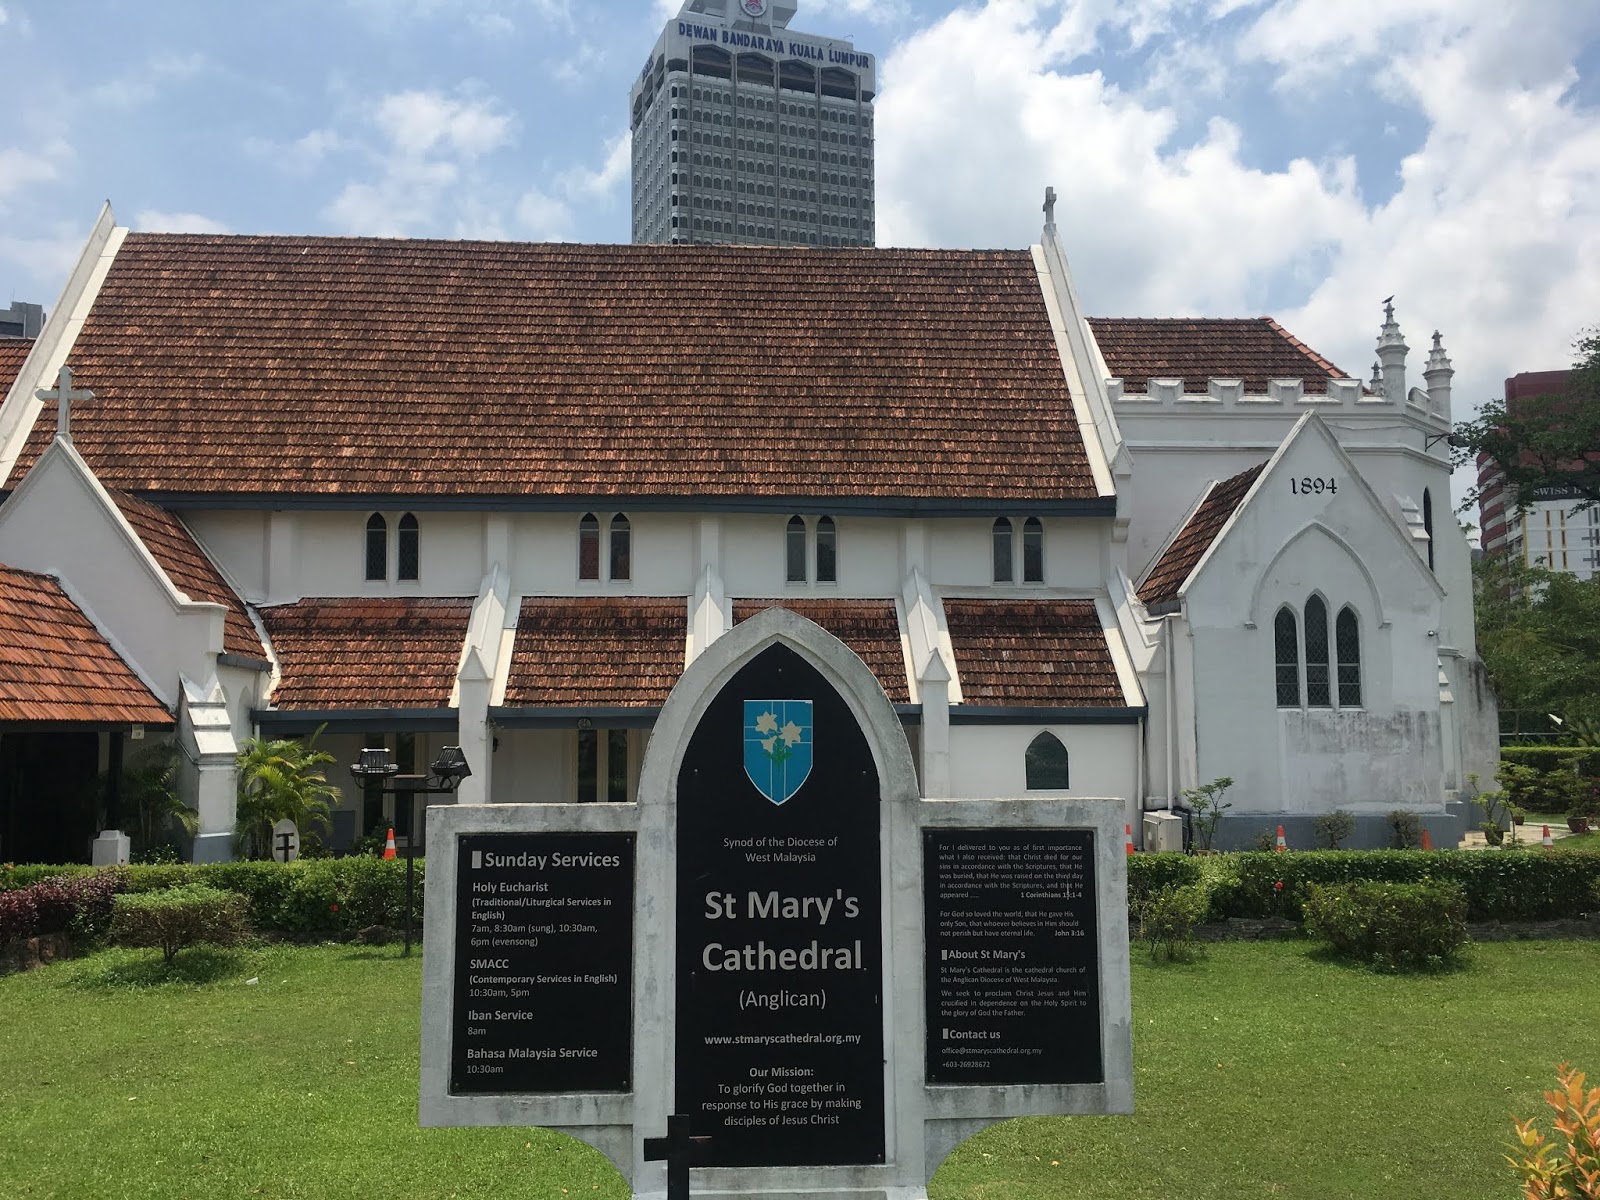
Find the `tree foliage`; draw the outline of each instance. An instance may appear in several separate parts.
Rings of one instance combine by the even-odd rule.
[[[277,821],[288,817],[296,823],[303,837],[313,836],[314,825],[326,832],[331,826],[331,801],[338,801],[339,789],[327,781],[321,765],[335,761],[332,755],[314,747],[320,730],[305,742],[290,738],[280,739],[248,738],[238,756],[238,793],[236,839],[240,852],[249,857],[265,857],[269,851],[271,828]]]
[[[134,852],[146,852],[169,841],[175,824],[192,837],[199,827],[199,815],[179,799],[176,786],[181,760],[181,752],[175,740],[148,745],[124,764],[121,782],[121,802],[130,820],[130,834]]]
[[[1577,357],[1564,389],[1551,395],[1519,398],[1509,408],[1503,399],[1486,401],[1477,420],[1457,424],[1452,439],[1455,466],[1471,465],[1481,453],[1494,461],[1505,476],[1508,506],[1527,507],[1540,498],[1540,489],[1572,489],[1578,511],[1600,503],[1600,328],[1584,330],[1575,344]],[[1475,487],[1463,507],[1475,506],[1479,497]]]
[[[1600,723],[1600,577],[1582,581],[1571,575],[1486,557],[1475,566],[1475,597],[1478,651],[1495,684],[1502,713],[1530,714],[1533,727],[1556,732],[1576,731]],[[1560,722],[1548,721],[1549,714],[1562,718]]]

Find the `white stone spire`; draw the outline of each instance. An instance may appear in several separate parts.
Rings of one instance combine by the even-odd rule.
[[[1451,397],[1453,370],[1451,361],[1443,347],[1441,333],[1436,330],[1433,335],[1432,346],[1424,373],[1431,411],[1449,420],[1451,415]]]
[[[1407,397],[1405,360],[1409,349],[1395,320],[1393,300],[1391,296],[1385,299],[1385,322],[1381,329],[1377,344],[1378,357],[1381,364],[1381,381],[1383,394],[1392,403],[1404,403]]]

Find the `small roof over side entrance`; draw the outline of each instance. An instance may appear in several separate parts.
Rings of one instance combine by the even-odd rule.
[[[0,565],[0,726],[101,728],[140,724],[158,728],[171,728],[173,716],[114,649],[101,632],[52,577]]]

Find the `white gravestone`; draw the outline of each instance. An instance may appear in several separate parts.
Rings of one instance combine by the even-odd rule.
[[[295,822],[289,818],[283,818],[274,824],[271,836],[271,855],[274,861],[284,864],[292,862],[299,856],[300,846],[300,837]]]

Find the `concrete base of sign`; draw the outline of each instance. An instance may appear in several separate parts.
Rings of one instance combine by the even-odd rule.
[[[119,830],[105,830],[93,841],[91,851],[91,862],[93,866],[124,865],[129,862],[131,851],[131,839]]]
[[[424,1126],[537,1125],[557,1128],[603,1151],[642,1197],[665,1196],[666,1164],[644,1158],[644,1139],[665,1135],[675,1093],[677,782],[684,749],[711,701],[744,663],[778,641],[804,656],[845,699],[871,745],[879,781],[886,1161],[854,1165],[709,1167],[695,1169],[694,1194],[792,1200],[923,1200],[928,1179],[957,1143],[997,1121],[1028,1115],[1129,1113],[1133,1110],[1131,1024],[1123,799],[922,799],[901,722],[871,672],[850,650],[811,622],[774,607],[718,638],[685,672],[663,709],[650,741],[636,804],[443,806],[428,809],[429,867],[426,884],[420,1120]],[[459,842],[464,834],[627,832],[634,834],[632,1091],[602,1093],[463,1095],[450,1092],[452,1041],[460,1022],[454,1013]],[[1093,953],[1098,982],[1099,1082],[977,1086],[928,1084],[924,832],[929,829],[1087,832],[1093,883]]]
[[[200,834],[194,838],[192,848],[192,861],[196,864],[230,862],[234,860],[233,837],[231,833]]]

